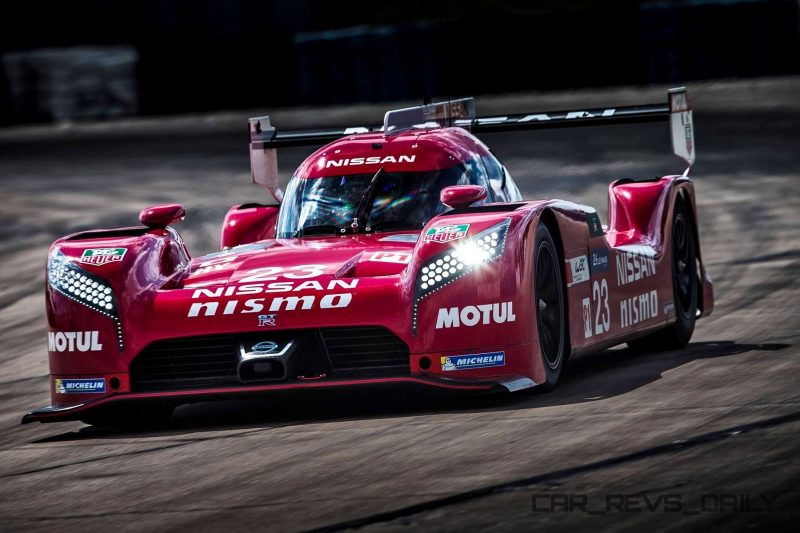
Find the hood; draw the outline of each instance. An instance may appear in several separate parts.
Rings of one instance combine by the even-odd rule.
[[[272,283],[296,285],[306,283],[314,284],[326,279],[397,275],[405,270],[409,263],[419,234],[404,232],[293,239],[268,240],[232,248],[223,252],[213,253],[193,259],[189,266],[189,274],[183,279],[182,288],[195,288],[234,283]]]

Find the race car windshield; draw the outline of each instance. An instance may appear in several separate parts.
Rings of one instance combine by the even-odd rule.
[[[366,208],[366,223],[357,228],[362,233],[368,226],[373,231],[421,230],[428,220],[447,209],[439,200],[440,192],[446,186],[475,184],[476,175],[482,174],[482,166],[475,160],[442,170],[419,172],[380,172],[372,190],[372,202]],[[319,178],[293,178],[288,184],[277,225],[277,238],[289,238],[313,235],[350,233],[358,207],[376,173],[361,173]]]

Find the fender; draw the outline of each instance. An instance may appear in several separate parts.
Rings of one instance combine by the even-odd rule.
[[[457,271],[455,281],[441,280],[444,285],[415,302],[416,333],[412,338],[412,354],[433,352],[435,356],[477,353],[502,344],[507,355],[504,371],[530,377],[536,384],[544,380],[544,372],[538,350],[534,309],[529,295],[533,290],[533,256],[535,231],[531,231],[554,202],[534,201],[499,205],[489,204],[472,208],[456,209],[433,218],[423,229],[403,285],[418,298],[423,269],[459,250],[470,250],[486,231],[496,228],[499,236],[497,250],[501,255],[460,276]]]
[[[699,236],[696,203],[693,183],[688,176],[669,175],[656,179],[639,181],[627,180],[618,180],[609,184],[608,203],[609,220],[607,238],[610,245],[615,247],[630,244],[647,244],[659,251],[671,251],[671,234],[670,227],[676,202],[682,197],[690,206],[699,263],[701,287],[698,304],[702,316],[707,316],[712,312],[714,304],[713,284],[704,266]]]
[[[84,359],[86,371],[102,373],[127,372],[127,365],[120,356],[131,349],[127,324],[149,308],[148,300],[153,297],[155,290],[189,263],[189,254],[179,234],[171,227],[150,229],[141,227],[135,227],[77,233],[57,240],[51,247],[48,257],[46,295],[46,310],[49,330],[54,341],[49,347],[51,374],[68,373],[76,357]],[[83,350],[87,342],[77,343],[81,340],[91,339],[91,349]],[[76,342],[62,342],[73,338]]]
[[[527,223],[528,230],[526,247],[529,266],[526,279],[530,280],[529,291],[533,292],[535,241],[536,227],[542,222],[548,224],[560,256],[561,272],[565,290],[565,304],[567,308],[566,326],[569,337],[570,352],[567,357],[572,357],[585,341],[582,334],[582,329],[570,325],[581,324],[583,320],[583,308],[581,303],[583,299],[590,296],[590,287],[589,283],[569,284],[569,259],[587,255],[589,250],[589,241],[588,220],[589,216],[596,213],[595,209],[586,205],[560,200],[552,200],[541,204],[538,209],[531,210]],[[541,365],[537,343],[534,361],[537,365]],[[533,308],[532,313],[537,311]]]

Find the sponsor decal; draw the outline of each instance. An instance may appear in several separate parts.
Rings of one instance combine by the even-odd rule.
[[[278,344],[274,342],[270,341],[262,341],[252,346],[251,353],[259,355],[269,354],[275,352],[278,348]]]
[[[632,298],[626,298],[620,301],[620,325],[622,329],[658,317],[658,298],[656,289]]]
[[[671,316],[674,312],[674,303],[671,301],[664,304],[664,314],[667,316]]]
[[[586,218],[589,229],[589,233],[591,237],[595,237],[605,235],[598,215],[595,211],[591,213],[588,213]]]
[[[267,358],[285,361],[288,356],[291,352],[294,346],[294,340],[287,341],[289,342],[280,343],[269,341],[252,342],[244,341],[240,341],[239,345],[240,349],[240,354],[239,361],[245,361],[251,359],[263,359]]]
[[[105,378],[79,379],[65,379],[55,378],[55,391],[59,394],[75,394],[98,393],[106,393]]]
[[[567,286],[569,287],[582,282],[589,281],[590,277],[588,262],[587,256],[584,255],[566,260],[570,267],[568,274]]]
[[[656,273],[655,253],[652,248],[641,246],[637,246],[618,250],[619,252],[616,257],[616,265],[618,286],[622,286],[647,277],[653,277]]]
[[[432,242],[445,243],[463,238],[467,236],[468,231],[470,224],[459,224],[453,225],[432,227],[427,230],[424,237],[424,242]]]
[[[564,120],[606,117],[615,116],[616,108],[608,108],[608,109],[589,111],[571,111],[560,113],[544,113],[530,114],[518,119],[510,119],[506,116],[480,118],[474,119],[479,123],[483,124],[512,123],[523,123],[535,121],[538,122],[554,120]],[[462,119],[455,121],[455,124],[461,126],[468,126],[475,121]]]
[[[400,155],[397,157],[390,155],[382,157],[378,156],[349,158],[336,160],[331,159],[326,162],[325,168],[349,166],[371,165],[393,163],[414,163],[415,161],[416,155]]]
[[[97,266],[101,266],[109,263],[122,261],[127,251],[127,248],[98,248],[96,249],[84,249],[80,259],[81,263],[91,264]]]
[[[101,351],[104,347],[99,341],[99,331],[79,331],[77,332],[48,332],[48,350],[51,352],[78,352]]]
[[[203,299],[260,294],[311,291],[328,291],[353,289],[357,287],[359,279],[348,280],[344,279],[334,279],[325,284],[312,280],[302,282],[288,281],[247,283],[210,288],[200,288],[193,291],[191,299]],[[244,279],[254,280],[255,276]]]
[[[691,113],[681,113],[680,117],[684,132],[685,140],[685,145],[686,153],[692,154],[693,148],[693,127],[692,122]]]
[[[589,298],[583,298],[582,303],[583,312],[584,332],[584,337],[588,338],[592,337],[592,325],[591,304]]]
[[[607,272],[610,270],[610,265],[608,249],[605,247],[594,249],[590,253],[591,261],[591,273],[596,274]]]
[[[272,312],[319,309],[339,309],[348,307],[352,300],[352,293],[337,293],[333,294],[327,294],[319,298],[315,295],[276,297],[269,300],[265,298],[253,298],[245,300],[234,300],[202,302],[196,302],[191,305],[187,315],[189,317],[226,315],[260,313],[266,310]]]
[[[375,252],[367,259],[370,261],[394,263],[407,264],[411,261],[411,253],[399,251],[401,252]]]
[[[505,354],[502,350],[498,352],[493,352],[470,355],[461,355],[441,357],[441,365],[443,371],[452,371],[504,366],[505,364]]]
[[[493,324],[499,324],[507,322],[514,322],[516,317],[513,311],[513,303],[509,301],[507,302],[484,304],[476,306],[469,306],[462,308],[455,307],[439,309],[436,324],[436,329],[453,328],[464,326],[471,327],[480,324],[486,325]]]
[[[265,314],[263,315],[258,315],[258,327],[271,326],[276,326],[276,314]]]
[[[274,279],[274,274],[268,274],[262,269],[255,269],[262,272],[241,279],[249,283],[210,288],[195,289],[191,299],[205,300],[192,303],[187,314],[188,317],[246,314],[258,314],[260,322],[262,316],[268,316],[281,311],[288,311],[318,309],[336,309],[349,307],[353,294],[349,292],[335,292],[320,296],[315,294],[298,296],[284,296],[269,298],[260,297],[245,299],[238,298],[217,300],[223,298],[234,296],[254,295],[278,292],[353,290],[357,287],[359,280],[334,279],[323,285],[317,280],[298,281],[265,282],[264,279]],[[266,322],[265,326],[272,325]]]

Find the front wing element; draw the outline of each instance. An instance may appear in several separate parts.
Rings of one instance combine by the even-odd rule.
[[[506,376],[492,380],[468,379],[452,379],[425,377],[398,377],[352,380],[280,383],[232,388],[135,393],[113,395],[69,405],[51,405],[36,409],[25,415],[22,420],[23,424],[34,422],[56,422],[83,419],[92,411],[100,407],[131,402],[156,400],[173,401],[177,404],[190,402],[231,399],[279,391],[326,389],[386,385],[408,385],[477,393],[513,392],[537,385],[530,379],[523,376]]]

